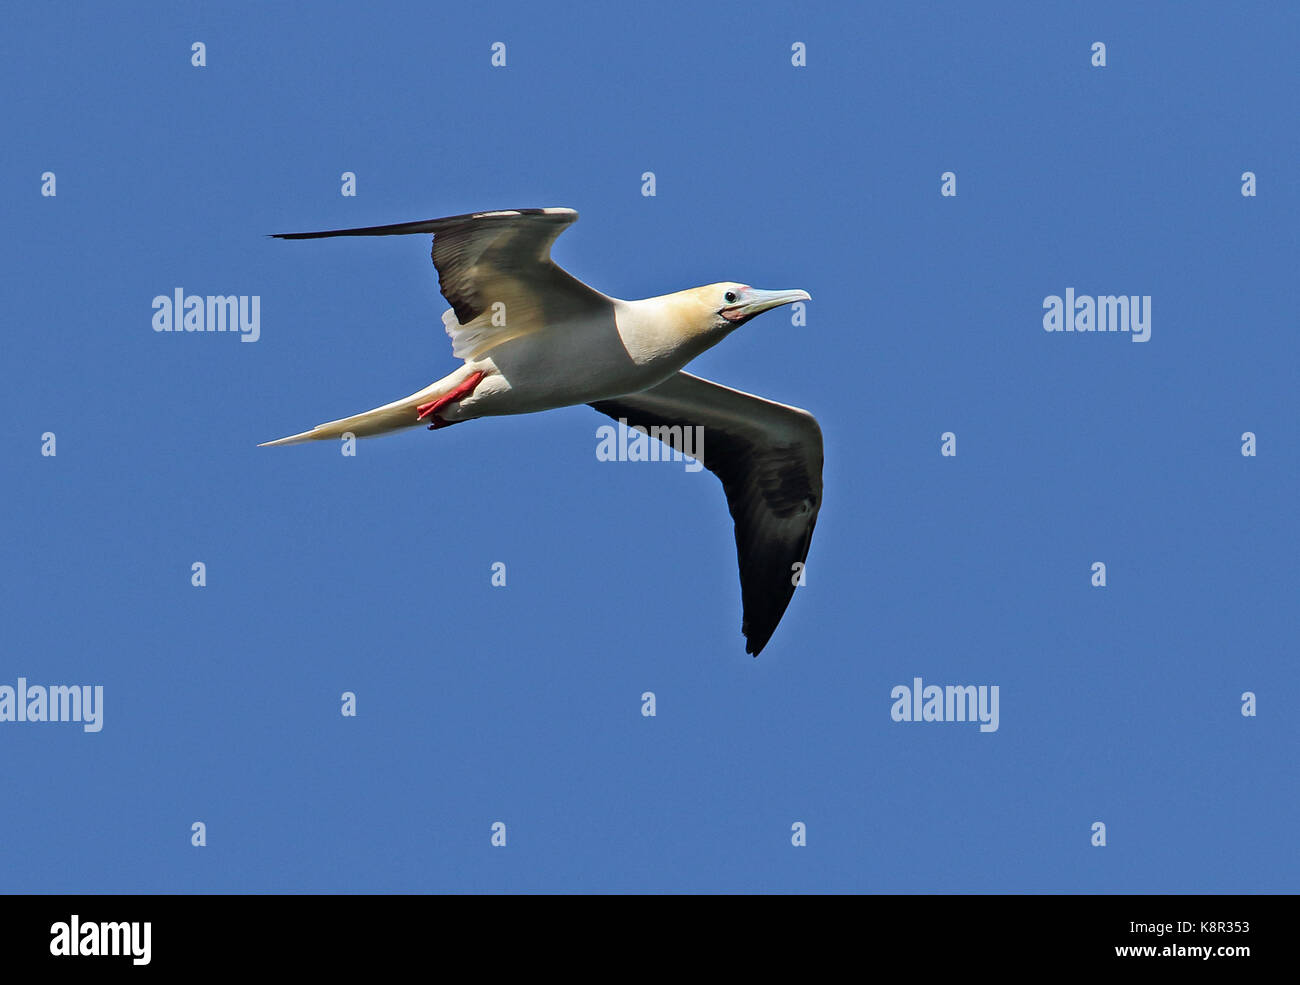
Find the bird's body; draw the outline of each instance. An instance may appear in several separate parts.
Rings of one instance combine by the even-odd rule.
[[[433,233],[433,257],[443,294],[453,306],[442,317],[462,366],[409,397],[266,444],[281,445],[353,435],[363,437],[426,424],[434,429],[478,418],[536,412],[585,403],[632,426],[661,427],[671,444],[687,425],[705,428],[704,449],[686,449],[722,479],[736,525],[748,647],[755,655],[763,648],[788,604],[807,553],[821,495],[821,434],[811,415],[681,373],[682,367],[755,315],[777,305],[809,298],[803,291],[766,292],[735,283],[719,283],[649,299],[625,301],[596,292],[558,267],[550,258],[551,242],[578,215],[567,208],[485,213],[397,225],[316,233],[282,234],[282,238]]]
[[[483,371],[485,375],[472,394],[442,412],[445,419],[454,423],[479,417],[535,412],[586,403],[644,390],[668,379],[708,346],[673,336],[668,327],[673,323],[655,315],[670,310],[676,301],[670,296],[630,302],[606,297],[589,311],[567,312],[541,330],[511,339],[432,386],[452,388],[465,372]]]

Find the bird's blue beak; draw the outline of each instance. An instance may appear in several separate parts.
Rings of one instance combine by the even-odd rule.
[[[810,300],[810,294],[801,290],[762,290],[745,287],[738,291],[736,302],[722,309],[721,313],[723,317],[731,321],[739,322],[776,307],[793,302]]]

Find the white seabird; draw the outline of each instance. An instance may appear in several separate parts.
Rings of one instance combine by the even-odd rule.
[[[551,260],[550,250],[557,236],[579,216],[569,208],[546,208],[488,212],[375,227],[275,235],[282,239],[432,233],[432,255],[443,295],[452,307],[441,317],[462,367],[406,398],[266,444],[274,446],[353,435],[363,437],[426,424],[432,430],[480,417],[527,413],[585,403],[632,428],[668,428],[669,443],[692,455],[721,480],[735,525],[747,651],[757,656],[771,638],[801,578],[822,496],[823,445],[819,425],[809,412],[731,389],[680,371],[691,360],[759,313],[811,297],[802,290],[766,291],[727,281],[648,299],[627,301],[609,297],[578,281]],[[703,450],[679,446],[685,427],[703,427]]]

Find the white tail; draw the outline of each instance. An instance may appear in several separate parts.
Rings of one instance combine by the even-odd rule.
[[[467,375],[463,368],[409,396],[374,409],[348,417],[318,425],[311,430],[260,444],[259,447],[287,445],[327,439],[337,439],[350,432],[357,437],[366,437],[422,425],[428,423],[418,419],[417,407],[450,392]]]

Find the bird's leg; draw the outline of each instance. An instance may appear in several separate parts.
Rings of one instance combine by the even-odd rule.
[[[482,371],[475,371],[463,382],[444,395],[433,401],[420,405],[416,408],[418,413],[417,420],[422,420],[432,415],[432,422],[429,426],[430,431],[445,427],[458,422],[446,421],[436,416],[436,412],[446,406],[471,394],[486,374]]]

